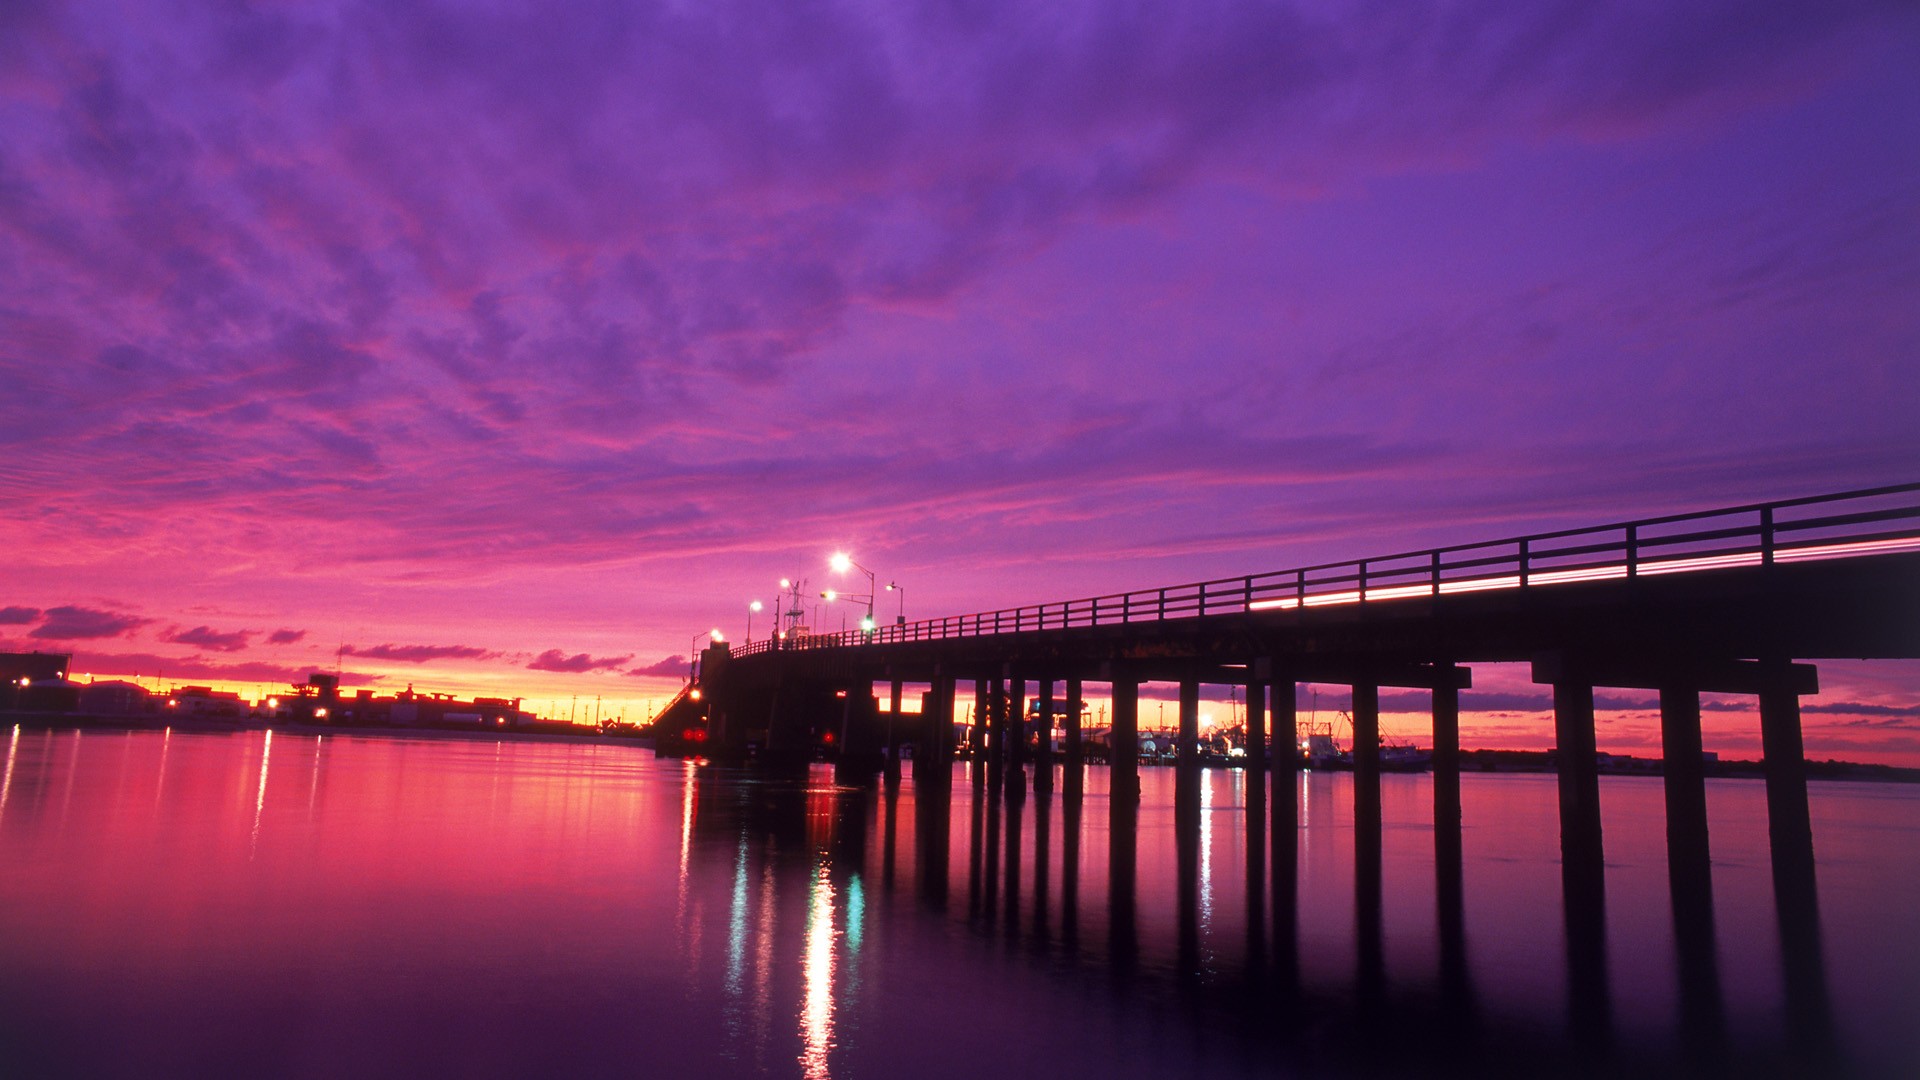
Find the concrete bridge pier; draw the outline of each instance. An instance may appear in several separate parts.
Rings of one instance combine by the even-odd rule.
[[[1249,678],[1244,687],[1247,714],[1244,768],[1244,790],[1246,794],[1246,904],[1248,968],[1258,979],[1266,961],[1266,917],[1267,801],[1266,780],[1265,683],[1258,678]]]
[[[1703,1060],[1715,1060],[1726,1039],[1716,952],[1699,690],[1692,686],[1667,685],[1659,689],[1670,889],[1679,979],[1682,1041]]]
[[[1006,741],[1006,783],[1009,791],[1025,792],[1027,783],[1025,768],[1028,756],[1024,677],[1012,675],[1010,665],[1005,704],[1005,720],[1002,728]]]
[[[1366,680],[1352,685],[1352,719],[1353,738],[1356,922],[1359,996],[1363,1003],[1375,1003],[1384,992],[1382,829],[1380,789],[1379,692],[1376,684]]]
[[[1035,792],[1050,793],[1054,790],[1054,758],[1052,747],[1051,731],[1054,714],[1054,691],[1055,681],[1050,674],[1043,674],[1036,683],[1036,698],[1041,716],[1037,745],[1034,751],[1034,769],[1033,784]]]
[[[1296,682],[1291,675],[1279,675],[1276,670],[1270,693],[1274,752],[1272,756],[1272,794],[1270,802],[1270,835],[1273,938],[1277,976],[1283,987],[1292,988],[1298,984],[1298,816],[1299,764],[1297,726]]]
[[[883,760],[883,773],[885,781],[890,785],[898,785],[901,779],[900,758],[901,738],[903,727],[900,719],[903,699],[903,682],[897,677],[889,680],[889,699],[890,703],[885,732],[885,756]]]
[[[1786,979],[1788,1022],[1797,1048],[1812,1061],[1824,1056],[1832,1042],[1832,1020],[1823,960],[1799,696],[1817,691],[1817,680],[1809,667],[1776,661],[1762,661],[1759,699],[1773,879]]]
[[[1436,914],[1439,948],[1439,976],[1446,1008],[1457,1023],[1472,1015],[1472,994],[1465,939],[1462,822],[1460,799],[1459,686],[1438,681],[1433,690],[1432,780],[1434,788],[1434,820],[1436,883]]]
[[[1128,973],[1136,963],[1138,946],[1136,919],[1137,827],[1139,795],[1138,768],[1138,673],[1113,664],[1107,673],[1111,681],[1112,717],[1109,780],[1110,785],[1109,864],[1109,945],[1116,973]]]
[[[1571,1028],[1574,1036],[1591,1050],[1602,1050],[1611,1039],[1611,1007],[1606,961],[1604,863],[1598,787],[1598,773],[1592,684],[1564,679],[1553,683],[1561,828],[1563,899],[1567,931]]]
[[[1066,714],[1063,734],[1064,764],[1064,788],[1069,795],[1077,797],[1083,792],[1084,776],[1084,750],[1081,711],[1083,707],[1083,684],[1080,678],[1068,678],[1066,682]]]

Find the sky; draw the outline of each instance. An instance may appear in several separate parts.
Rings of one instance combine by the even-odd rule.
[[[696,635],[746,636],[749,600],[772,605],[780,576],[862,590],[826,566],[842,550],[893,584],[881,614],[950,615],[1657,514],[1916,480],[1920,448],[1920,11],[1903,2],[1073,3],[66,4],[13,0],[0,10],[0,651],[69,650],[85,674],[266,689],[338,666],[351,686],[524,696],[538,711],[641,716],[678,687]],[[1920,765],[1920,664],[1831,664],[1808,711],[1808,754]],[[1550,744],[1549,699],[1521,673],[1489,671],[1463,703],[1467,745]],[[1658,745],[1642,694],[1603,714],[1602,748]],[[1758,756],[1750,708],[1730,700],[1710,712],[1708,748]]]

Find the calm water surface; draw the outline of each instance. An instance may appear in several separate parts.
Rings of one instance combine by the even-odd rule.
[[[1575,1067],[1606,1074],[1920,1074],[1920,791],[1902,785],[1815,784],[1812,805],[1819,870],[1821,979],[1788,986],[1767,850],[1764,789],[1757,781],[1710,781],[1713,923],[1706,982],[1685,978],[1668,889],[1661,781],[1611,777],[1602,783],[1607,858],[1603,972],[1570,975],[1553,776],[1465,776],[1458,905],[1438,882],[1429,777],[1384,777],[1378,906],[1356,885],[1351,776],[1316,774],[1298,780],[1297,925],[1273,924],[1263,829],[1240,772],[1204,773],[1194,817],[1176,815],[1174,772],[1147,769],[1134,845],[1113,844],[1104,770],[1089,770],[1084,797],[991,798],[958,766],[950,816],[915,805],[915,788],[836,788],[828,771],[785,783],[663,760],[628,745],[268,734],[114,733],[0,730],[0,1073],[9,1076],[1092,1076],[1103,1077],[1531,1073]],[[1813,1053],[1788,1036],[1810,1005],[1832,1028]]]

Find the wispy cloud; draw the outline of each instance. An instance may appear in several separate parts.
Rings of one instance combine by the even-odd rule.
[[[420,664],[438,660],[488,660],[498,658],[502,653],[474,646],[454,645],[399,645],[387,643],[373,646],[346,645],[341,648],[342,654],[366,658]]]

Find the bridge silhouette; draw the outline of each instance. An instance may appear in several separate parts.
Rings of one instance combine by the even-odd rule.
[[[1800,698],[1818,690],[1817,660],[1920,658],[1920,484],[1907,484],[1592,526],[844,632],[706,648],[691,683],[656,722],[659,751],[793,768],[828,752],[843,778],[899,780],[900,744],[912,743],[915,788],[930,806],[951,786],[955,711],[965,687],[974,697],[974,783],[1005,793],[1052,791],[1056,776],[1077,797],[1088,755],[1080,720],[1087,683],[1106,684],[1112,707],[1108,763],[1114,836],[1131,835],[1137,812],[1140,684],[1178,684],[1178,811],[1197,788],[1201,686],[1228,684],[1245,692],[1249,814],[1270,814],[1275,926],[1290,925],[1298,825],[1293,798],[1264,796],[1270,768],[1276,793],[1300,764],[1292,746],[1296,683],[1350,685],[1360,926],[1378,925],[1381,851],[1379,693],[1383,687],[1431,690],[1434,819],[1442,905],[1461,890],[1459,701],[1477,663],[1524,663],[1551,692],[1573,1011],[1582,1024],[1605,1031],[1604,866],[1594,708],[1596,687],[1639,688],[1659,693],[1672,894],[1683,972],[1696,990],[1715,984],[1700,694],[1743,694],[1757,697],[1774,880],[1792,1015],[1814,1042],[1826,1026]],[[1040,717],[1061,717],[1064,754],[1023,720],[1030,702]],[[901,711],[906,684],[925,685],[919,717]],[[1131,873],[1131,848],[1115,844],[1115,873]],[[874,684],[887,686],[890,708],[880,709]],[[1716,999],[1704,990],[1681,1003]]]

